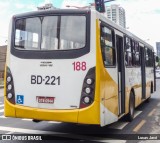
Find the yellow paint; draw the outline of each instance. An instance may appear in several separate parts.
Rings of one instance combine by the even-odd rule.
[[[136,107],[142,103],[142,88],[139,84],[137,87],[136,85],[136,89],[134,86],[135,98],[135,107]]]
[[[135,95],[135,107],[137,107],[145,100],[142,100],[142,85],[138,84],[140,85],[134,85],[132,88],[134,89]],[[127,88],[126,91],[126,101],[125,105],[126,103],[125,110],[126,115],[129,111],[128,108],[129,110],[129,97],[131,88]],[[150,92],[151,94],[151,82],[148,82],[146,85],[146,96],[147,98],[151,96]]]
[[[151,81],[150,81],[146,83],[146,98],[149,98],[151,95]]]
[[[79,110],[78,121],[78,123],[91,124],[100,124],[100,109],[99,102],[96,102],[95,100],[94,104],[93,104],[90,106],[86,108],[82,109]]]
[[[96,77],[95,81],[96,79],[95,86],[95,99],[96,101],[100,101],[100,69],[97,67],[100,67],[101,62],[98,62],[97,60],[102,60],[97,58],[99,58],[97,55],[98,55],[101,53],[97,53],[99,52],[101,51],[98,50],[99,51],[96,50],[96,52],[97,54],[96,53]],[[97,46],[99,49],[100,42],[99,38],[100,40],[100,28],[99,21],[97,18],[96,23],[96,48],[97,49]]]
[[[133,130],[134,132],[138,132],[146,122],[146,120],[142,120]]]
[[[4,98],[4,115],[7,117],[16,117],[15,110],[15,106],[8,101],[5,95]]]
[[[18,105],[14,105],[8,102],[6,97],[4,98],[5,106],[5,116],[8,117],[26,118],[32,119],[43,120],[47,120],[65,122],[81,123],[86,124],[100,124],[99,116],[98,116],[100,109],[96,107],[99,107],[99,103],[98,102],[94,102],[91,106],[88,107],[83,109],[61,110],[51,110],[35,108],[22,106]]]
[[[136,89],[134,88],[140,88],[142,86],[139,84],[135,84],[132,88]]]
[[[105,107],[107,107],[107,109],[113,113],[118,116],[118,106],[117,101],[118,99],[117,98],[119,97],[115,96],[109,99],[104,101],[105,103]]]
[[[153,109],[148,115],[149,117],[153,115],[155,113],[156,109]]]
[[[98,93],[100,98],[100,102],[110,111],[114,114],[118,116],[118,85],[117,85],[109,74],[104,67],[103,62],[101,50],[100,41],[100,25],[98,19],[97,21],[97,31],[96,48],[96,80],[96,88]],[[103,99],[105,100],[102,100]]]
[[[130,95],[129,97],[130,93],[130,90],[126,90],[126,94],[125,97],[126,95],[125,102],[125,113],[126,115],[129,111],[129,99]]]
[[[27,107],[17,105],[15,106],[16,112],[16,117],[21,118],[28,118],[42,120],[47,120],[65,122],[72,122],[77,123],[78,111],[78,109],[72,110],[51,110],[35,108]],[[25,114],[28,113],[30,114]]]

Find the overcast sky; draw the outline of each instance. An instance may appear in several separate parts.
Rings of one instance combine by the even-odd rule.
[[[159,41],[160,43],[160,0],[116,0],[115,2],[111,2],[106,5],[117,4],[118,4],[125,9],[126,13],[126,24],[129,29],[128,30],[136,35],[150,44],[155,47],[156,45],[155,43]],[[56,7],[61,8],[65,8],[66,5],[83,6],[87,6],[90,2],[94,2],[94,0],[0,0],[0,45],[4,45],[6,40],[7,40],[9,23],[11,16],[15,14],[25,12],[32,11],[36,10],[37,6],[41,6],[45,4],[46,3],[51,3]]]

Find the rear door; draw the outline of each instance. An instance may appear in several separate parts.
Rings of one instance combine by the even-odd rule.
[[[124,59],[124,50],[123,41],[123,37],[118,35],[116,35],[116,44],[117,56],[118,72],[118,93],[119,109],[119,115],[123,114],[124,112],[125,114],[125,74]]]

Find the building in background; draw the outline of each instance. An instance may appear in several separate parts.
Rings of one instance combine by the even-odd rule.
[[[160,42],[156,42],[157,55],[160,59]]]
[[[0,78],[3,78],[4,74],[4,70],[5,66],[6,56],[7,46],[0,46]]]
[[[121,7],[119,5],[113,4],[115,5],[107,6],[106,7],[106,12],[107,18],[108,18],[113,21],[117,24],[123,27],[124,28],[126,28],[126,21],[125,10]]]

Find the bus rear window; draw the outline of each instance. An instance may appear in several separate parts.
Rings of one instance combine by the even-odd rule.
[[[30,49],[34,50],[38,49],[39,45],[37,44],[40,42],[40,38],[41,30],[40,32],[41,26],[41,24],[39,18],[29,18],[27,19],[21,19],[16,21],[16,27],[15,44],[16,48],[23,49]]]
[[[15,27],[15,48],[21,50],[50,50],[64,50],[79,49],[85,47],[86,43],[86,17],[84,16],[45,16],[45,17],[25,18],[16,20]]]

